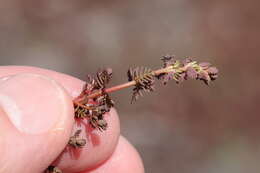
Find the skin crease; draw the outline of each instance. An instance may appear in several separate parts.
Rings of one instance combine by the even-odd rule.
[[[49,164],[56,158],[55,164],[62,169],[64,173],[76,173],[81,171],[81,173],[115,173],[119,172],[130,173],[143,173],[144,171],[143,165],[139,155],[133,147],[122,137],[120,137],[120,128],[118,116],[116,110],[112,109],[109,113],[105,115],[105,118],[108,122],[109,126],[107,131],[101,132],[97,130],[92,130],[84,120],[80,127],[83,129],[81,135],[85,136],[87,131],[88,134],[87,139],[87,146],[76,152],[72,151],[72,152],[67,148],[64,153],[58,154],[53,151],[62,151],[68,139],[71,135],[71,128],[72,130],[72,134],[79,128],[79,124],[77,123],[73,125],[73,121],[71,117],[64,118],[64,129],[70,129],[61,135],[56,134],[55,139],[53,139],[53,135],[46,134],[47,138],[44,138],[46,145],[48,145],[48,139],[50,144],[49,149],[43,150],[38,150],[37,155],[42,156],[43,161],[35,166],[41,168],[48,164]],[[0,79],[1,77],[0,85],[5,82],[5,80],[11,76],[26,73],[37,74],[42,75],[55,80],[64,90],[67,109],[66,116],[71,116],[73,110],[72,103],[68,101],[79,94],[84,84],[83,81],[67,75],[52,71],[33,67],[19,66],[2,66],[0,69]],[[44,135],[22,135],[23,139],[28,138],[32,139],[43,138]],[[10,131],[10,135],[0,136],[4,139],[15,134],[19,136],[16,138],[21,138],[19,133]],[[29,163],[24,165],[31,165],[32,159],[28,157],[24,157],[23,163]],[[0,154],[6,155],[7,164],[8,162],[8,153],[0,149]],[[6,117],[0,116],[0,121]],[[10,154],[15,154],[20,151],[15,151]],[[25,93],[28,97],[32,93]],[[0,147],[3,145],[0,139]],[[42,145],[38,141],[37,146]],[[51,155],[50,159],[45,157]],[[32,144],[28,141],[28,146]],[[4,124],[2,128],[6,128]],[[42,89],[44,92],[44,87]],[[23,143],[23,145],[27,145]]]

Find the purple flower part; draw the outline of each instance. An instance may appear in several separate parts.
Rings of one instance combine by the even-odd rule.
[[[112,68],[107,68],[103,71],[107,71],[106,72],[109,76],[112,75],[113,71]]]
[[[163,60],[170,60],[174,58],[174,56],[172,55],[166,55],[161,58]]]
[[[163,84],[167,84],[167,82],[173,79],[174,73],[175,72],[170,72],[166,74],[165,73],[162,77],[163,81]]]
[[[185,58],[182,62],[182,63],[184,66],[193,61],[192,60],[191,58]]]
[[[216,74],[209,74],[210,78],[212,81],[217,79],[218,75]]]
[[[198,75],[198,78],[201,79],[206,80],[210,80],[208,73],[204,71],[200,71]]]
[[[188,77],[192,79],[196,79],[198,74],[197,74],[196,70],[192,67],[188,67],[186,72],[187,76]]]
[[[211,79],[208,73],[204,71],[201,71],[200,73],[199,71],[198,78],[199,79],[205,82],[205,84],[207,84],[208,85]]]
[[[216,80],[218,77],[218,75],[208,75],[210,76],[210,80]]]
[[[164,67],[167,67],[172,65],[176,62],[176,58],[175,60],[174,56],[166,55],[161,58],[161,59],[164,63]]]
[[[207,69],[207,72],[210,74],[218,74],[218,69],[215,67],[211,67]]]
[[[186,74],[185,73],[181,73],[180,75],[179,73],[178,83],[180,83],[184,81],[185,80],[187,80]]]
[[[204,70],[209,68],[211,64],[207,62],[201,62],[203,63],[199,63],[199,66]]]

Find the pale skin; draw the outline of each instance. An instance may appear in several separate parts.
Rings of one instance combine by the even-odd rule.
[[[144,173],[143,165],[139,155],[132,145],[126,139],[120,135],[120,126],[117,112],[113,108],[105,117],[109,125],[107,130],[103,132],[91,129],[84,119],[82,124],[77,123],[75,124],[72,99],[80,94],[84,82],[71,76],[48,70],[33,67],[15,66],[2,66],[0,69],[0,163],[0,173],[15,173],[19,172],[32,173],[42,173],[46,167],[53,163],[66,173]],[[63,152],[61,151],[66,147],[69,137],[79,128],[83,129],[81,135],[87,139],[87,145],[78,151],[75,151],[68,148]]]

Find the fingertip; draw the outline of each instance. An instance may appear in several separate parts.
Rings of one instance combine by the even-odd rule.
[[[74,128],[74,132],[78,129],[82,129],[81,136],[85,138],[87,141],[86,145],[80,149],[75,149],[68,146],[54,163],[56,165],[64,172],[77,172],[88,169],[88,170],[93,168],[100,164],[109,158],[114,151],[117,145],[120,132],[120,126],[118,114],[114,108],[112,108],[109,113],[105,113],[104,117],[108,124],[107,130],[101,132],[97,129],[93,129],[89,124],[87,120],[80,120],[80,122],[75,124]]]
[[[24,73],[32,73],[50,77],[51,78],[58,82],[72,97],[75,97],[79,95],[83,87],[84,83],[83,81],[79,79],[66,74],[65,74],[50,70],[36,67],[28,66],[1,66],[0,69],[0,75],[1,79],[5,79],[4,80],[8,78],[8,76],[11,76]]]
[[[118,144],[114,152],[110,158],[105,162],[101,165],[94,169],[90,171],[84,171],[79,173],[104,173],[102,172],[111,173],[123,173],[121,172],[128,173],[144,173],[144,169],[142,161],[140,156],[136,150],[124,137],[120,136]]]
[[[8,152],[4,152],[1,156],[0,162],[5,165],[9,165],[4,169],[9,169],[7,172],[28,172],[39,172],[46,167],[53,161],[66,145],[71,132],[73,121],[73,106],[71,100],[71,98],[63,88],[62,86],[52,79],[43,75],[29,74],[17,74],[0,83],[0,101],[1,109],[6,114],[1,114],[1,131],[9,134],[0,139],[1,143],[4,147],[0,149],[8,148]]]
[[[65,173],[68,171],[73,170],[77,172],[86,168],[89,169],[103,162],[109,158],[117,145],[120,132],[120,128],[118,115],[115,109],[111,109],[110,113],[105,115],[105,119],[107,120],[108,124],[108,129],[103,132],[96,130],[91,130],[88,124],[87,120],[84,120],[82,125],[83,130],[81,135],[88,139],[87,146],[76,152],[67,150],[68,146],[65,150],[58,158],[54,164],[60,166],[61,169],[65,167]],[[75,97],[79,95],[84,85],[84,82],[78,79],[65,74],[60,73],[53,71],[34,67],[18,66],[5,66],[0,68],[0,77],[5,77],[5,80],[7,75],[15,75],[23,73],[33,73],[42,75],[47,76],[55,80],[64,87],[67,92],[70,96]],[[70,135],[74,133],[78,128],[82,128],[75,123],[73,132]],[[45,152],[49,152],[48,148],[44,148]],[[61,144],[59,152],[63,149]],[[54,144],[59,142],[59,137]],[[59,132],[57,128],[57,133]]]

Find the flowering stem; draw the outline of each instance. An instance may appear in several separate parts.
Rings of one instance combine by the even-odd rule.
[[[137,83],[134,81],[129,81],[131,82],[127,82],[119,85],[114,86],[110,88],[105,89],[102,91],[103,90],[99,90],[87,96],[86,98],[89,99],[95,98],[102,95],[104,93],[109,93],[113,92],[126,88],[130,87],[135,85]]]
[[[76,105],[85,109],[91,110],[91,107],[87,106],[88,100],[91,99],[96,98],[105,94],[106,93],[110,93],[124,89],[132,86],[136,86],[145,79],[144,78],[148,76],[153,77],[159,77],[162,75],[172,74],[176,74],[177,76],[181,74],[186,73],[187,76],[193,78],[198,78],[204,80],[204,82],[208,83],[211,79],[210,75],[216,75],[217,73],[217,69],[208,67],[211,66],[208,64],[203,67],[195,61],[191,61],[184,64],[179,61],[173,61],[175,62],[169,64],[165,64],[164,68],[162,68],[152,71],[146,71],[145,73],[141,74],[137,72],[135,72],[135,77],[134,77],[130,79],[131,81],[108,88],[101,89],[94,91],[93,92],[89,94],[85,94],[83,93],[79,96],[73,100],[74,105]],[[204,72],[201,74],[208,75],[204,78],[202,78],[197,75],[201,72]],[[192,72],[193,74],[188,74],[188,69],[189,71],[191,67],[194,71]],[[175,81],[179,82],[179,79],[172,75],[172,79],[177,80]],[[213,70],[215,72],[208,72],[209,69]],[[193,77],[192,75],[194,75],[194,72],[197,77]],[[146,85],[143,82],[142,86]],[[212,76],[215,78],[218,76]],[[141,88],[142,89],[146,87]]]
[[[116,91],[121,90],[125,88],[132,87],[130,86],[135,86],[137,81],[133,80],[132,81],[117,85],[110,88],[104,89],[103,91],[101,90],[95,92],[87,96],[86,98],[89,99],[95,98],[102,95],[104,93],[111,93]],[[167,68],[162,68],[151,72],[152,75],[153,73],[153,76],[160,76],[158,75],[163,74],[173,70],[173,68],[171,67],[165,67]],[[183,67],[181,68],[183,69],[187,68],[185,67],[187,66]]]

